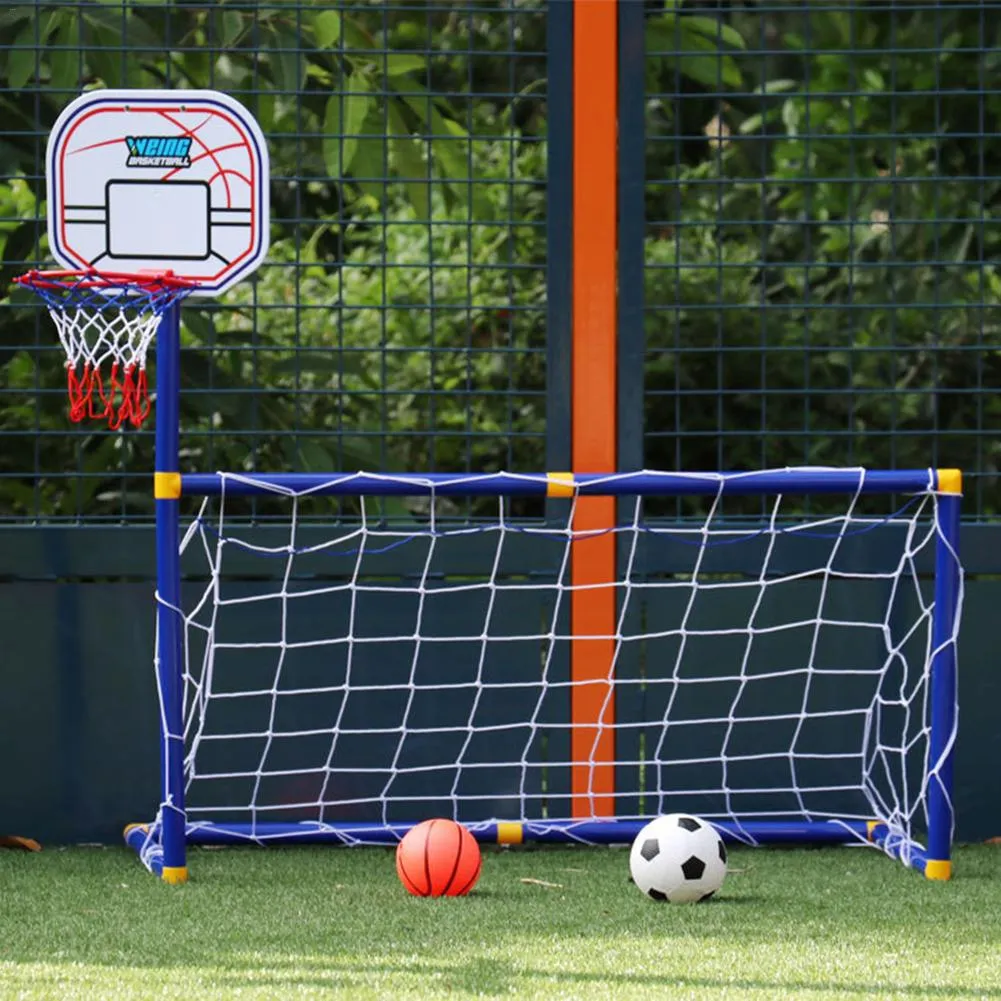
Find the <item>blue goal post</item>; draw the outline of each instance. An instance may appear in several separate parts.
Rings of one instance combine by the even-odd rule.
[[[154,822],[127,827],[126,839],[150,870],[170,883],[188,879],[187,845],[301,842],[392,843],[443,803],[481,840],[515,844],[527,840],[603,843],[630,841],[649,816],[690,801],[731,840],[750,844],[871,842],[932,879],[949,878],[953,824],[952,773],[957,721],[956,649],[962,589],[959,543],[961,474],[949,469],[883,470],[796,468],[741,472],[475,473],[181,473],[179,453],[179,306],[164,313],[157,337],[155,471],[157,586],[156,675],[161,712],[161,804]],[[595,637],[569,635],[560,604],[569,588],[562,575],[577,543],[571,513],[563,525],[523,529],[505,515],[506,500],[526,497],[574,499],[588,495],[635,499],[635,515],[616,527],[622,580],[615,582],[619,616],[607,678],[609,705],[619,685],[642,716],[607,716],[621,748],[634,747],[630,726],[642,731],[641,748],[613,761],[570,760],[563,740],[575,721],[546,715],[574,687],[565,674],[547,673],[555,649]],[[335,544],[297,545],[295,514],[288,542],[265,553],[229,522],[211,523],[212,503],[254,495],[276,498],[423,496],[432,500],[424,525],[395,534],[364,522]],[[234,549],[285,563],[280,591],[233,600],[279,603],[283,610],[278,638],[240,644],[215,632],[217,618],[230,608],[220,590],[222,552]],[[456,612],[456,636],[421,637],[422,612],[445,591],[430,569],[435,549],[475,538],[494,555],[478,583],[463,577],[454,592],[482,589],[483,623],[467,635]],[[419,610],[414,635],[362,636],[355,615],[358,602],[396,593],[383,584],[367,588],[363,557],[390,548],[420,545],[424,558],[406,595]],[[384,655],[406,649],[410,674],[391,688],[407,701],[399,725],[353,729],[345,726],[353,657],[364,649]],[[276,721],[282,699],[309,697],[304,688],[281,689],[290,650],[323,649],[348,665],[333,683],[315,687],[338,706],[324,724],[281,732]],[[239,692],[215,689],[223,670],[212,658],[242,654],[259,661],[274,658],[272,679],[249,688],[245,698],[271,703],[265,728],[241,720],[224,732]],[[587,774],[628,768],[642,777],[640,785],[592,812],[570,793],[561,801],[553,781],[558,764]],[[493,721],[485,745],[499,746],[510,732],[524,730],[522,749],[505,758],[462,758],[480,738],[475,720],[488,699],[517,684],[526,719]],[[560,546],[556,578],[508,584],[499,572],[506,535],[524,531],[537,547]],[[288,603],[306,597],[347,607],[346,631],[302,643],[286,633]],[[542,594],[551,619],[519,636],[499,629],[492,609],[517,587],[520,599]],[[497,498],[500,515],[491,527],[449,527],[434,520],[437,498]],[[345,734],[393,747],[392,760],[379,766],[377,780],[353,758],[339,795],[335,742]],[[530,640],[546,652],[525,679],[488,680],[491,650]],[[198,614],[184,608],[181,550],[198,536],[212,565]],[[887,566],[869,575],[843,562],[848,540],[864,543],[889,527],[901,546]],[[702,497],[709,514],[685,526],[642,516],[642,501],[654,497]],[[294,559],[343,557],[350,569],[330,586],[295,591]],[[761,555],[760,568],[742,580],[710,571],[711,552],[749,540]],[[458,671],[456,650],[477,649],[478,667],[465,681],[425,680],[418,651],[436,642],[440,662]],[[653,542],[689,553],[687,570],[659,576],[634,566],[634,553]],[[442,713],[449,688],[470,699],[466,720],[412,724],[414,705],[429,693]],[[273,766],[264,758],[289,736],[326,743],[316,766]],[[463,769],[523,777],[485,804],[466,796]],[[834,593],[885,594],[888,606],[859,623],[842,617]],[[241,801],[215,803],[219,814],[196,813],[190,795],[208,779],[243,791]],[[814,516],[786,505],[808,495],[842,495],[846,511]],[[688,693],[713,686],[727,689],[724,710],[683,709]],[[802,636],[803,663],[773,663],[773,636]],[[729,497],[764,498],[756,523],[724,516]],[[616,676],[639,642],[658,652],[635,678]],[[738,747],[740,731],[757,741],[786,727],[791,735],[787,748]],[[265,790],[276,777],[301,791],[301,801],[265,802]],[[449,776],[425,807],[414,792],[435,768]],[[788,545],[824,551],[815,567],[784,563]],[[180,501],[200,497],[209,505],[182,534]],[[548,760],[540,792],[533,757],[548,724]],[[713,618],[716,599],[749,615],[745,625]],[[841,686],[857,702],[816,707],[812,700]],[[648,596],[646,625],[633,629],[628,603]],[[452,759],[413,765],[408,755],[432,753],[437,742]],[[826,728],[820,751],[805,741],[814,718]],[[850,732],[862,747],[831,748],[839,733]],[[498,801],[515,805],[516,815],[484,815]],[[261,762],[247,769],[240,756],[252,743]],[[871,665],[855,655],[877,645],[881,653]],[[780,706],[783,691],[796,693],[800,708]],[[872,496],[887,497],[885,513],[872,515]],[[396,804],[386,791],[395,783],[408,790]],[[809,590],[812,612],[791,608]],[[723,776],[718,789],[704,784],[716,768]],[[704,678],[690,675],[692,664],[711,666]],[[189,633],[203,643],[196,665]],[[214,764],[201,766],[197,757],[211,748]],[[773,598],[787,584],[796,601]],[[741,809],[765,792],[764,806]],[[758,764],[768,778],[748,777]]]

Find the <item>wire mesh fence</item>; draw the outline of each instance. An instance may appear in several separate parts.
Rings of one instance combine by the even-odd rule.
[[[767,3],[685,5],[647,20],[646,269],[646,461],[663,468],[750,468],[801,463],[888,466],[959,466],[968,472],[966,511],[992,514],[999,448],[1001,361],[995,305],[998,293],[999,123],[1001,100],[997,73],[1001,7],[995,2]]]
[[[0,13],[0,102],[6,122],[0,157],[0,520],[141,520],[151,515],[152,434],[67,426],[60,351],[47,318],[9,286],[13,274],[46,261],[43,148],[56,114],[84,87],[206,87],[227,91],[253,111],[268,138],[272,167],[272,254],[257,276],[217,302],[186,306],[183,335],[183,460],[190,469],[544,469],[547,422],[556,417],[546,389],[547,139],[553,132],[546,56],[572,39],[553,37],[546,1],[383,3],[14,3]],[[644,219],[644,378],[643,461],[647,466],[699,470],[818,463],[896,466],[957,465],[968,471],[968,514],[993,515],[1001,368],[993,306],[1001,290],[997,260],[1000,2],[781,2],[646,4]]]
[[[0,77],[0,102],[15,125],[0,148],[4,289],[18,271],[46,260],[43,160],[48,132],[58,112],[85,86],[219,88],[253,111],[267,137],[272,167],[270,259],[256,277],[214,303],[188,303],[183,312],[182,450],[186,465],[212,469],[425,469],[542,468],[545,407],[545,17],[542,3],[303,3],[274,4],[24,4],[8,6],[0,17],[7,48]],[[54,333],[36,307],[15,292],[3,304],[0,350],[0,518],[136,519],[151,515],[152,434],[66,426],[62,358]]]

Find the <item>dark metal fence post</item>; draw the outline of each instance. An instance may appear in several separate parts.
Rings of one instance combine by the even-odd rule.
[[[643,430],[644,351],[645,345],[644,323],[645,129],[645,5],[638,3],[620,3],[619,8],[618,185],[618,449],[619,469],[626,471],[644,468]]]
[[[569,470],[571,466],[571,386],[573,186],[573,4],[564,0],[550,0],[547,12],[548,115],[547,120],[547,291],[546,467],[551,470]]]

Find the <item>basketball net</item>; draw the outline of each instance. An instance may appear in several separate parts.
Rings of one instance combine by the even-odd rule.
[[[16,283],[35,292],[43,300],[55,324],[66,355],[67,383],[70,419],[77,423],[87,418],[105,420],[114,431],[128,422],[138,429],[150,412],[146,370],[147,353],[165,310],[191,292],[193,284],[170,273],[144,274],[101,273],[94,271],[32,271],[15,279]]]

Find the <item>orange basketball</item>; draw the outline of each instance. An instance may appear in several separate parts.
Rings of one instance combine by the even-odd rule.
[[[479,846],[471,834],[461,825],[449,819],[431,819],[418,824],[406,834],[397,847],[396,858],[397,873],[404,886],[413,896],[464,896],[473,888],[479,876],[482,861]]]

